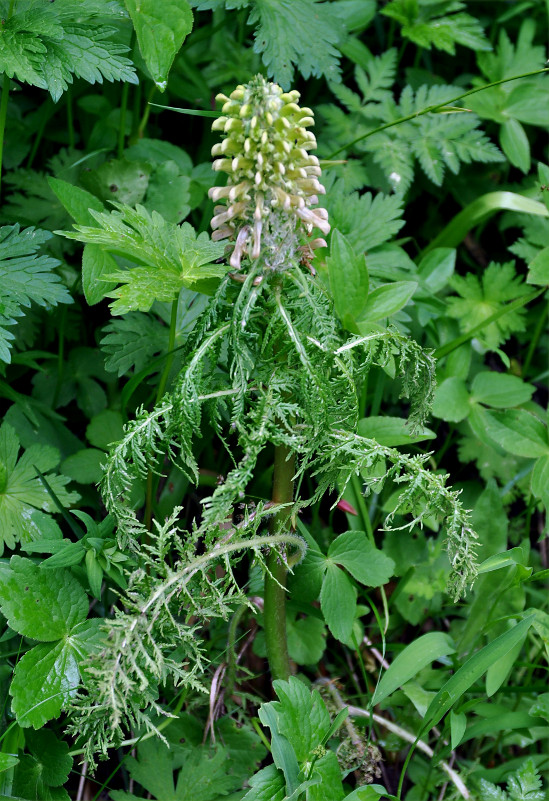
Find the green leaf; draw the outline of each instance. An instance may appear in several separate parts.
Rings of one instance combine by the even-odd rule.
[[[309,689],[305,684],[295,677],[290,677],[289,681],[275,680],[272,685],[280,701],[270,702],[262,706],[261,711],[268,707],[275,712],[277,731],[286,738],[291,745],[299,763],[311,760],[313,750],[321,743],[331,724],[330,717],[325,704],[318,691]]]
[[[322,621],[317,618],[310,616],[296,620],[288,619],[287,624],[288,652],[290,656],[297,664],[304,665],[315,665],[321,658],[326,646],[326,629]]]
[[[82,484],[96,484],[101,481],[103,474],[103,466],[106,461],[106,456],[104,452],[93,448],[86,448],[78,451],[65,459],[62,463],[61,468],[64,474],[76,482]]]
[[[261,706],[258,712],[259,719],[264,726],[268,726],[271,730],[271,751],[274,762],[277,768],[282,771],[285,779],[287,793],[292,794],[298,787],[300,783],[299,779],[300,773],[299,765],[295,751],[292,745],[286,736],[279,731],[278,724],[278,717],[273,706],[275,702],[271,702]]]
[[[45,308],[49,305],[56,306],[60,303],[72,303],[72,298],[54,270],[61,262],[48,256],[36,254],[40,247],[52,237],[51,233],[30,228],[21,231],[19,225],[0,227],[0,361],[11,363],[10,347],[14,336],[7,328],[13,326],[18,318],[25,314],[24,309],[31,307],[31,301]]]
[[[120,440],[123,436],[123,420],[120,412],[107,409],[92,418],[86,429],[86,437],[92,445],[103,450],[108,450],[111,444]]]
[[[503,124],[500,133],[500,143],[504,153],[512,164],[520,169],[525,173],[528,173],[530,169],[530,147],[527,135],[521,123],[514,119],[506,119]]]
[[[480,23],[475,17],[457,10],[463,7],[462,3],[421,3],[416,0],[392,0],[380,12],[402,24],[402,36],[408,38],[421,48],[429,49],[433,46],[453,55],[455,54],[455,44],[461,44],[477,51],[492,50],[491,46],[484,33]],[[445,9],[449,14],[443,16]]]
[[[361,436],[377,440],[379,444],[390,447],[394,447],[411,444],[429,439],[434,439],[437,435],[428,428],[423,427],[412,434],[409,431],[408,421],[403,418],[384,416],[380,417],[374,416],[361,419],[358,424],[358,432]]]
[[[425,715],[425,723],[431,727],[435,726],[463,695],[489,668],[492,663],[507,653],[522,639],[524,634],[533,623],[535,615],[530,615],[519,623],[513,628],[498,637],[468,659],[447,682],[445,682],[432,701]]]
[[[73,76],[80,77],[90,83],[119,80],[137,84],[138,80],[131,62],[121,54],[127,52],[127,47],[110,40],[114,29],[97,23],[97,16],[92,6],[88,12],[84,4],[79,4],[77,14],[72,0],[58,0],[54,10],[50,5],[42,4],[15,6],[15,13],[8,15],[4,23],[0,45],[0,71],[19,80],[44,89],[48,89],[55,102],[73,81]]]
[[[544,286],[549,285],[549,246],[540,251],[530,263],[528,274],[526,280],[528,284],[540,285]]]
[[[373,703],[378,704],[400,687],[411,679],[425,667],[437,659],[455,652],[455,648],[448,634],[438,632],[430,632],[421,636],[405,647],[392,662],[389,668],[382,676],[374,695]]]
[[[89,652],[98,633],[99,618],[78,624],[62,639],[55,642],[40,643],[25,654],[17,663],[10,689],[12,697],[12,706],[18,722],[23,727],[33,726],[37,730],[49,720],[57,717],[76,695],[80,682],[79,662]],[[53,576],[52,572],[48,571],[46,575]]]
[[[336,754],[329,749],[324,755],[315,762],[312,777],[314,783],[308,788],[306,797],[307,801],[339,801],[344,798],[345,794],[342,783],[341,771]]]
[[[81,173],[80,179],[86,188],[102,201],[111,204],[125,204],[132,207],[142,202],[146,194],[152,169],[150,163],[133,160],[124,159],[111,159],[103,163],[98,168]],[[90,208],[92,221],[84,223],[76,222],[80,225],[92,225],[98,214],[104,213],[104,207],[100,209]]]
[[[436,248],[443,247],[457,247],[463,240],[468,232],[497,212],[506,210],[521,212],[543,217],[549,217],[549,211],[543,203],[515,193],[504,191],[486,193],[473,201],[454,217],[452,221],[433,239],[423,252],[425,254]]]
[[[14,429],[4,422],[0,428],[0,552],[6,546],[13,549],[16,543],[38,539],[41,534],[35,510],[40,509],[50,513],[57,510],[45,487],[37,476],[35,468],[46,474],[46,479],[61,503],[66,506],[77,501],[79,497],[78,493],[69,492],[64,488],[69,481],[69,477],[50,473],[59,464],[60,458],[58,450],[49,446],[36,444],[27,449],[18,460],[19,442]]]
[[[167,85],[168,74],[186,36],[191,32],[193,24],[193,15],[187,0],[166,0],[160,5],[154,0],[124,0],[127,9],[134,25],[140,50],[153,80],[160,91],[164,91]]]
[[[378,287],[369,294],[362,314],[359,322],[373,322],[393,315],[406,305],[414,293],[418,286],[416,282],[406,281],[399,281]]]
[[[355,320],[361,316],[365,309],[367,300],[369,283],[367,265],[363,255],[357,255],[350,243],[336,228],[332,234],[330,252],[327,262],[331,291],[333,296],[336,313],[348,329],[356,333]]]
[[[403,210],[403,198],[397,195],[387,196],[380,193],[374,196],[369,192],[359,196],[359,192],[346,193],[344,183],[342,179],[334,182],[326,197],[326,207],[330,215],[331,224],[347,241],[357,254],[370,251],[392,238],[404,225],[402,218]]]
[[[508,652],[492,662],[486,673],[486,693],[487,697],[491,697],[498,691],[505,681],[516,663],[524,644],[527,634],[526,630],[522,637]]]
[[[0,752],[0,773],[9,770],[15,766],[19,763],[19,759],[16,755],[2,752]]]
[[[333,636],[342,642],[347,642],[350,637],[356,613],[356,591],[349,578],[337,565],[328,563],[322,585],[320,596],[321,609],[325,620]]]
[[[247,23],[258,26],[254,36],[254,50],[261,55],[269,76],[282,86],[285,90],[289,90],[293,82],[294,68],[295,64],[305,79],[324,76],[328,79],[338,81],[340,77],[339,54],[336,47],[345,32],[341,19],[331,5],[317,0],[293,0],[285,2],[281,10],[278,0],[255,0]],[[305,46],[312,41],[316,42],[314,48]],[[247,0],[245,6],[251,3]]]
[[[67,742],[58,739],[51,730],[41,730],[36,732],[31,730],[25,733],[25,743],[34,761],[33,767],[46,787],[58,787],[64,784],[67,780],[73,765],[73,759],[69,754],[69,747]],[[17,771],[14,790],[24,795],[26,790],[19,786],[18,775],[21,771]],[[36,798],[43,798],[37,794]]]
[[[449,422],[459,422],[467,417],[471,410],[470,397],[464,381],[456,376],[451,376],[440,383],[436,388],[432,409],[432,413],[434,416]]]
[[[348,570],[355,579],[366,586],[377,587],[387,583],[394,573],[395,563],[371,543],[364,532],[358,531],[349,531],[338,536],[330,545],[328,551],[328,559]]]
[[[442,247],[430,250],[419,262],[417,276],[420,282],[420,286],[425,289],[432,295],[442,290],[448,283],[454,272],[456,257],[456,249]]]
[[[249,779],[250,789],[243,798],[243,801],[284,801],[286,794],[286,787],[283,774],[275,765],[270,765],[261,770]]]
[[[112,275],[117,269],[117,263],[109,253],[101,249],[99,245],[89,243],[84,246],[82,257],[82,286],[86,300],[89,305],[94,305],[98,303],[114,289],[115,283],[105,278],[105,276]]]
[[[90,208],[99,213],[104,212],[104,205],[98,198],[80,187],[72,185],[66,181],[51,176],[47,179],[50,187],[68,213],[78,224],[85,225],[93,225],[94,220],[90,213]]]
[[[510,453],[527,458],[534,458],[549,455],[549,445],[547,437],[547,429],[539,419],[528,411],[517,409],[511,409],[501,412],[485,412],[485,426],[487,435],[502,448]]]
[[[227,269],[226,265],[213,263],[224,253],[224,244],[211,241],[206,233],[197,234],[189,223],[179,226],[166,222],[156,211],[150,215],[144,207],[139,205],[134,209],[115,202],[115,212],[100,214],[93,212],[99,227],[75,226],[77,232],[63,232],[69,238],[99,244],[108,250],[115,251],[146,266],[116,272],[108,277],[122,285],[108,295],[117,298],[111,307],[114,314],[124,314],[133,310],[148,311],[155,300],[172,302],[182,288],[190,286],[206,278],[223,276]]]
[[[62,572],[56,575],[42,570],[30,560],[14,555],[10,561],[10,570],[0,572],[0,607],[11,628],[24,636],[48,642],[57,640],[68,634],[74,626],[86,618],[88,604],[86,596],[78,581],[69,574]]]
[[[466,714],[462,713],[457,713],[452,710],[450,713],[451,748],[456,749],[462,740],[467,724]]]
[[[536,461],[531,476],[531,489],[533,494],[542,500],[546,507],[549,508],[549,453]]]
[[[158,318],[137,312],[129,312],[124,318],[112,320],[103,330],[104,335],[101,341],[101,349],[105,355],[105,369],[110,372],[115,372],[120,376],[127,374],[133,368],[136,374],[149,365],[155,355],[168,351],[168,329]]]
[[[475,376],[471,388],[471,402],[479,402],[497,408],[507,408],[524,404],[530,400],[535,388],[516,376],[490,371],[481,371]]]

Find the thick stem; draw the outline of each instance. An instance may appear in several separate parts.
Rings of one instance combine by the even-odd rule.
[[[288,680],[291,674],[290,664],[287,646],[286,623],[286,589],[287,568],[280,560],[277,553],[273,550],[267,559],[268,572],[265,577],[264,596],[264,626],[268,661],[273,679]],[[275,447],[273,489],[273,502],[279,504],[291,503],[293,499],[293,484],[292,480],[295,470],[295,458],[284,445]],[[272,517],[270,529],[272,535],[284,534],[289,522],[289,509],[282,509]]]

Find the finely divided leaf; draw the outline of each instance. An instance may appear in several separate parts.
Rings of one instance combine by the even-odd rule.
[[[54,305],[72,302],[71,296],[54,270],[59,264],[57,260],[45,255],[36,255],[39,248],[53,236],[48,232],[30,228],[20,231],[19,225],[0,227],[0,361],[11,362],[10,348],[14,335],[5,328],[16,324],[16,318],[24,315],[24,308],[28,308],[34,302],[41,306]]]

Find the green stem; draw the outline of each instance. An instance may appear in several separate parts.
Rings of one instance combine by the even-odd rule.
[[[239,623],[243,615],[249,608],[247,604],[242,604],[236,611],[230,622],[228,632],[227,653],[227,672],[225,686],[226,697],[230,698],[233,693],[236,682],[237,663],[236,642],[236,635]]]
[[[10,78],[4,73],[2,88],[2,95],[0,105],[0,192],[1,190],[2,168],[4,141],[7,112],[10,84]]]
[[[153,84],[149,93],[146,100],[144,112],[137,130],[137,140],[143,138],[144,134],[148,121],[151,107],[150,103],[155,93],[157,85]]]
[[[273,679],[288,680],[291,674],[290,662],[287,647],[286,624],[286,590],[287,568],[281,561],[276,551],[272,550],[267,559],[267,572],[265,577],[264,596],[264,627],[269,665]],[[280,504],[292,503],[293,498],[293,477],[295,470],[295,456],[289,456],[289,450],[284,446],[275,446],[273,489],[273,503]],[[283,533],[288,524],[289,513],[287,507],[276,513],[271,520],[270,531],[273,536]]]
[[[336,150],[327,158],[332,159],[341,152],[350,148],[354,145],[373,135],[389,128],[431,112],[437,111],[451,105],[469,96],[489,88],[503,84],[512,81],[540,74],[549,71],[549,67],[541,69],[507,78],[477,87],[459,95],[442,103],[431,105],[419,111],[390,122],[376,128],[360,136]]]

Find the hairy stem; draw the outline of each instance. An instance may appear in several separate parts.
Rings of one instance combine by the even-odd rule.
[[[287,568],[280,560],[277,553],[273,551],[269,556],[266,563],[268,570],[265,577],[264,596],[264,624],[268,661],[273,679],[287,680],[291,676],[291,671],[287,647],[286,624],[286,589]],[[272,503],[281,504],[291,503],[293,499],[293,478],[295,470],[295,458],[284,445],[275,447]],[[284,508],[272,517],[270,531],[273,536],[283,534],[288,525],[289,519],[288,509]]]

